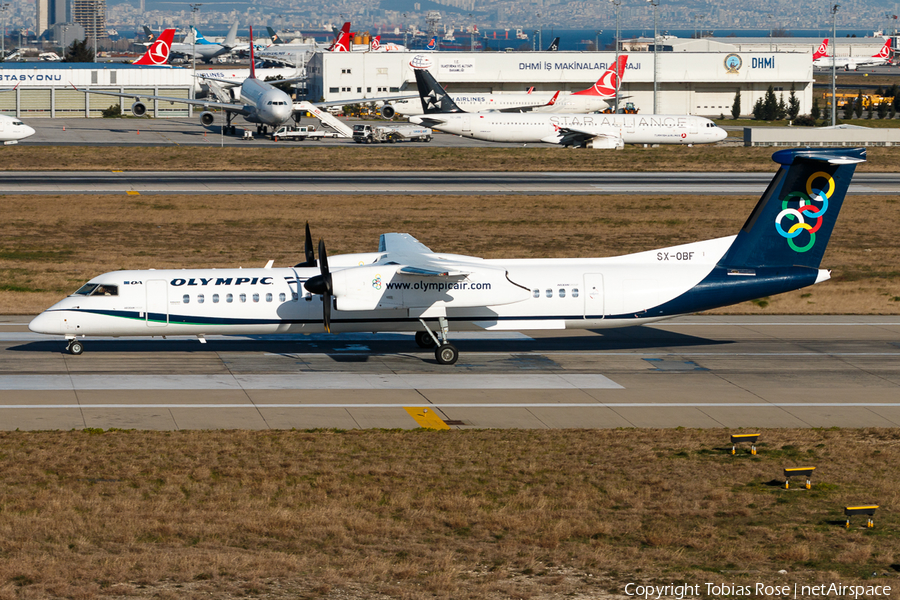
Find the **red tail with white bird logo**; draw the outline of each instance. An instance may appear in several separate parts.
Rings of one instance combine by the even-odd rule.
[[[617,89],[620,85],[623,74],[627,64],[628,55],[621,55],[615,65],[609,68],[604,72],[593,86],[587,89],[573,93],[572,95],[585,95],[605,97],[614,97]]]
[[[136,60],[133,64],[140,65],[152,65],[159,66],[167,64],[169,57],[171,45],[175,34],[175,29],[171,28],[163,31],[158,38],[151,43],[146,53]]]
[[[820,45],[813,55],[813,61],[823,57],[827,56],[827,50],[829,39],[825,38]]]

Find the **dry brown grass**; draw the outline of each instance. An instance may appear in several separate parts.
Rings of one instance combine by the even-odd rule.
[[[1,599],[58,597],[263,598],[595,598],[622,592],[625,582],[752,583],[868,582],[892,585],[897,599],[900,544],[896,466],[900,456],[900,434],[894,430],[764,430],[758,456],[731,455],[726,431],[630,430],[520,431],[130,432],[0,433],[3,473],[0,483],[0,595]],[[875,529],[843,528],[842,506],[879,503]],[[781,469],[786,466],[817,466],[812,490],[782,488]]]
[[[435,250],[488,257],[571,257],[612,256],[736,233],[757,200],[753,198],[697,196],[370,196],[363,201],[354,196],[209,195],[199,196],[65,196],[0,196],[0,302],[0,314],[37,313],[97,274],[119,269],[261,266],[273,258],[278,266],[298,263],[303,253],[303,222],[309,219],[315,237],[324,237],[332,254],[375,250],[381,232],[407,231]],[[893,227],[900,219],[900,201],[882,196],[851,196],[846,202],[822,266],[834,269],[834,279],[822,285],[768,299],[765,308],[751,302],[724,310],[731,312],[900,314],[900,284],[896,265],[900,263],[900,246]]]
[[[305,147],[301,146],[273,148],[228,148],[154,147],[136,149],[129,147],[83,147],[21,146],[4,148],[3,170],[114,170],[299,171],[570,171],[658,172],[669,171],[753,171],[772,172],[771,155],[775,149],[711,146],[646,148],[630,146],[621,151],[605,151],[577,150],[553,147],[504,148],[390,147]],[[900,168],[900,148],[868,148],[868,162],[860,165],[857,170],[868,172],[897,172]]]

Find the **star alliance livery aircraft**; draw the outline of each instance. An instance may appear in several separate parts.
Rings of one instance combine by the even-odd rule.
[[[802,288],[830,279],[830,272],[819,266],[857,163],[865,161],[866,149],[784,149],[772,155],[780,168],[737,235],[615,257],[567,259],[487,259],[436,252],[405,233],[383,233],[377,252],[328,257],[321,240],[316,261],[308,228],[306,234],[306,261],[291,268],[211,269],[116,271],[99,275],[31,321],[28,328],[37,333],[66,336],[69,353],[81,355],[85,336],[152,336],[185,335],[252,335],[333,332],[416,332],[415,341],[422,347],[436,346],[435,357],[440,364],[455,364],[459,353],[449,341],[449,330],[551,330],[619,327],[643,324]]]

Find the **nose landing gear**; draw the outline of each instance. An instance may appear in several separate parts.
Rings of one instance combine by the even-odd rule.
[[[66,347],[66,351],[73,355],[80,355],[84,352],[84,347],[83,343],[75,339],[70,339]]]

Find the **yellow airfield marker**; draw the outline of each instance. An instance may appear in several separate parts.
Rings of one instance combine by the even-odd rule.
[[[140,195],[140,192],[131,190],[130,190],[125,193],[128,195],[132,195],[132,196],[136,195]]]
[[[438,430],[449,430],[450,428],[437,414],[434,410],[426,407],[404,407],[408,414],[423,428]]]
[[[120,170],[113,170],[110,172],[115,173],[121,173],[124,171]]]

